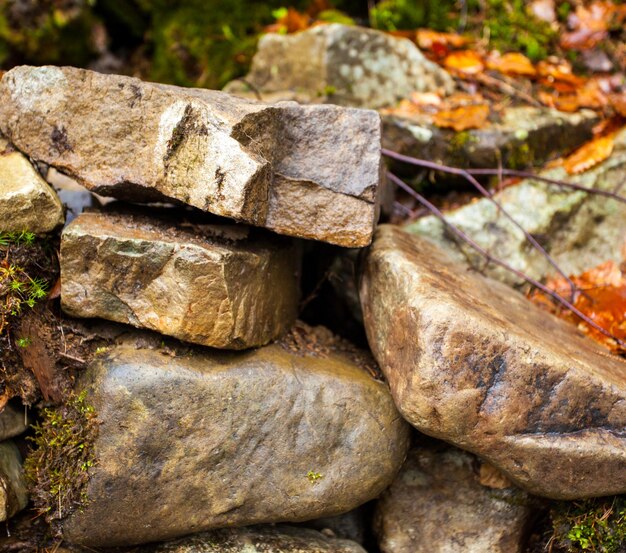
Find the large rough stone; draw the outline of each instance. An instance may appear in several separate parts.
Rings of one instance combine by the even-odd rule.
[[[416,448],[411,450],[407,460],[393,484],[379,500],[375,517],[375,526],[382,553],[449,553],[459,551],[466,553],[520,553],[523,549],[524,531],[531,514],[530,501],[525,493],[513,487],[503,479],[489,487],[481,484],[481,476],[493,471],[489,465],[481,464],[477,458],[465,452],[450,448]]]
[[[219,348],[240,349],[265,344],[287,331],[295,320],[298,305],[298,254],[289,240],[254,239],[249,228],[230,225],[203,225],[190,230],[139,216],[96,213],[83,213],[63,230],[61,246],[61,300],[64,311],[76,317],[98,317],[160,332],[186,341]]]
[[[577,191],[567,190],[529,179],[496,193],[495,197],[512,216],[529,232],[537,238],[566,274],[579,274],[607,260],[621,261],[626,237],[626,204],[604,197]],[[530,276],[540,280],[555,271],[544,256],[529,245],[522,232],[507,219],[489,199],[481,199],[446,214],[447,220],[465,232],[490,253]],[[572,182],[586,187],[626,194],[626,130],[615,136],[614,152],[610,158],[595,168],[575,177],[569,177],[561,167],[543,172],[543,176]],[[487,263],[469,247],[456,242],[446,230],[440,220],[433,216],[428,216],[404,227],[408,232],[425,236],[435,241],[455,259],[483,269],[490,276],[511,285],[518,285],[524,283],[518,277],[500,267]]]
[[[27,416],[22,408],[21,411],[17,409],[11,404],[7,404],[1,412],[0,410],[0,442],[18,435],[24,432],[28,426]]]
[[[91,546],[111,546],[162,540],[209,529],[281,521],[296,522],[345,512],[379,495],[392,480],[405,457],[410,430],[396,410],[386,385],[373,379],[368,372],[355,364],[355,352],[324,346],[317,337],[301,350],[294,345],[272,345],[245,353],[196,351],[173,356],[133,346],[114,347],[103,357],[97,357],[87,374],[88,401],[94,405],[100,424],[95,446],[96,458],[85,493],[88,502],[64,521],[63,532],[68,541]]]
[[[7,520],[21,510],[25,508],[28,502],[28,495],[26,485],[23,474],[21,456],[15,444],[11,441],[5,441],[0,444],[0,522]]]
[[[626,362],[612,356],[573,327],[534,306],[521,295],[500,283],[468,272],[464,266],[451,262],[442,251],[427,241],[390,226],[381,226],[368,256],[361,286],[361,297],[367,334],[373,352],[389,382],[396,404],[406,419],[420,431],[476,453],[504,472],[511,480],[535,494],[562,499],[626,493]]]
[[[494,168],[499,166],[521,168],[531,165],[540,165],[547,160],[569,152],[592,138],[592,128],[598,121],[597,113],[586,109],[576,113],[566,113],[547,108],[525,107],[512,107],[504,110],[500,119],[492,122],[484,128],[459,132],[436,127],[424,116],[404,117],[392,114],[383,114],[383,147],[399,153],[456,167],[481,167]],[[415,172],[419,169],[402,164],[402,170]]]
[[[198,534],[156,546],[145,546],[139,549],[139,553],[367,553],[358,543],[347,540],[330,538],[314,530],[279,525],[274,527],[270,526],[259,526],[246,528],[222,529]]]
[[[55,193],[26,158],[21,153],[14,150],[4,138],[0,137],[0,232],[16,232],[27,231],[37,233],[47,233],[63,223],[64,217],[62,205]]]
[[[434,91],[440,88],[450,92],[455,86],[450,75],[436,64],[426,59],[414,43],[407,39],[394,37],[386,33],[360,27],[337,24],[329,24],[310,28],[304,32],[288,35],[269,33],[260,38],[257,52],[253,59],[251,69],[244,82],[234,81],[226,89],[235,93],[245,92],[249,82],[255,90],[276,98],[291,98],[304,102],[321,101],[359,107],[376,108],[391,105],[415,91]]]
[[[377,112],[325,105],[301,106],[291,101],[273,105],[236,98],[220,91],[189,89],[145,82],[124,76],[106,75],[73,68],[20,66],[4,74],[0,86],[0,127],[18,148],[36,160],[43,161],[78,180],[82,185],[99,194],[140,201],[170,198],[216,214],[270,228],[275,232],[355,247],[369,244],[378,210],[377,194],[381,173],[381,122]]]

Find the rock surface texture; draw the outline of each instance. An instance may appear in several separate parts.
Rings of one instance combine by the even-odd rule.
[[[579,334],[576,328],[542,311],[503,284],[469,273],[464,266],[451,262],[442,251],[429,242],[406,233],[395,227],[381,226],[368,256],[360,288],[368,341],[389,383],[395,401],[403,416],[420,431],[476,453],[504,472],[513,482],[535,494],[560,499],[626,493],[626,363]]]
[[[64,219],[63,208],[54,190],[50,187],[26,158],[19,152],[14,150],[5,139],[0,137],[0,232],[16,232],[27,231],[37,233],[46,233],[63,224]]]
[[[26,431],[28,424],[27,418],[23,409],[21,411],[17,409],[11,404],[7,404],[1,412],[0,410],[0,442],[18,435]]]
[[[0,126],[17,148],[38,161],[43,161],[69,175],[94,192],[142,202],[166,198],[186,203],[202,210],[265,227],[280,233],[355,247],[369,244],[378,211],[377,195],[381,172],[381,122],[377,112],[325,105],[301,106],[291,101],[273,105],[240,99],[219,91],[191,89],[144,82],[130,77],[101,74],[74,68],[20,66],[4,74],[0,86]]]
[[[610,259],[618,263],[622,262],[626,231],[626,204],[601,196],[569,190],[528,179],[496,193],[495,197],[510,214],[529,232],[537,238],[566,274],[578,274]],[[522,232],[517,228],[487,199],[481,199],[446,214],[447,220],[465,232],[494,256],[505,261],[517,269],[538,280],[554,273],[554,269],[540,253],[530,247]],[[626,190],[626,130],[615,136],[614,152],[608,160],[580,175],[569,178],[562,167],[541,173],[547,177],[570,181],[585,187],[614,192],[623,195]],[[487,264],[471,249],[452,240],[439,219],[428,215],[405,227],[408,232],[428,237],[436,242],[458,261],[467,263],[468,258],[475,267],[480,266],[490,276],[511,285],[523,284],[518,277],[499,267]]]
[[[337,24],[330,24],[313,27],[303,32],[287,35],[269,33],[261,37],[250,71],[245,80],[262,93],[269,93],[272,97],[292,98],[306,102],[323,100],[332,103],[358,107],[377,108],[393,104],[415,91],[434,91],[440,88],[450,91],[454,88],[453,80],[449,74],[434,63],[426,59],[414,43],[407,39],[394,37],[386,33],[360,27]],[[227,89],[236,93],[246,88],[244,83],[234,81]]]
[[[12,441],[5,441],[0,444],[0,521],[7,520],[19,511],[26,507],[28,500],[28,495],[25,481],[23,475],[20,452]]]
[[[314,530],[279,525],[275,527],[267,526],[259,526],[247,528],[224,529],[198,534],[156,546],[146,546],[140,549],[138,553],[367,553],[364,549],[356,543],[348,540],[330,538]]]
[[[160,332],[189,342],[221,348],[240,349],[265,344],[287,331],[296,318],[298,295],[298,256],[291,241],[284,239],[253,239],[249,228],[230,225],[204,225],[192,231],[140,216],[94,213],[83,213],[63,230],[61,247],[61,298],[64,311],[76,317],[98,317]]]
[[[566,113],[547,108],[525,107],[511,107],[504,110],[500,120],[492,122],[484,128],[459,132],[440,128],[430,123],[426,116],[403,117],[391,114],[383,114],[383,146],[399,153],[456,167],[469,167],[492,168],[500,166],[518,168],[541,164],[551,158],[568,153],[592,138],[592,128],[599,121],[594,111],[586,110],[575,113]],[[411,170],[409,166],[403,165],[403,170]]]
[[[284,521],[301,521],[346,512],[377,496],[391,483],[406,454],[410,429],[398,414],[386,385],[373,379],[367,371],[353,362],[354,351],[294,349],[277,344],[244,353],[198,352],[172,356],[159,351],[121,346],[96,359],[87,374],[88,399],[95,408],[100,424],[95,446],[96,460],[85,492],[87,503],[64,522],[64,534],[69,542],[91,546],[111,546],[156,541],[215,528]]]
[[[482,484],[480,476],[483,465],[472,455],[456,449],[417,448],[412,450],[395,481],[378,502],[375,525],[382,553],[520,553],[523,549],[524,530],[531,512],[527,495],[503,481],[491,483],[491,488]]]

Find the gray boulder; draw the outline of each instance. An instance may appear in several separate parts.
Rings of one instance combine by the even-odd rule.
[[[28,500],[28,494],[25,480],[23,474],[21,455],[13,442],[11,440],[0,443],[0,521],[6,521],[18,512],[26,507]]]
[[[28,424],[28,418],[23,409],[19,410],[9,403],[4,408],[0,413],[0,442],[18,435],[26,431]]]

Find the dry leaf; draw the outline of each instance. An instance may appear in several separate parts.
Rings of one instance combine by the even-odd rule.
[[[626,117],[626,92],[622,92],[624,93],[618,94],[617,93],[609,95],[608,99],[610,104],[613,108],[617,114],[621,115],[622,117]]]
[[[470,41],[469,39],[458,34],[450,33],[437,32],[430,29],[418,29],[416,32],[416,42],[420,48],[425,49],[432,50],[438,45],[444,47],[459,48],[467,45]]]
[[[436,126],[443,128],[451,128],[458,132],[470,129],[475,129],[482,128],[486,123],[489,113],[489,106],[485,104],[478,104],[458,107],[447,110],[442,110],[435,114],[433,121]]]
[[[501,56],[492,55],[487,61],[487,67],[492,70],[494,70],[506,75],[535,76],[537,72],[531,61],[527,57],[520,53],[508,53]]]
[[[544,78],[544,82],[550,84],[563,83],[575,87],[582,86],[586,80],[573,74],[571,65],[565,61],[561,61],[558,63],[552,63],[545,61],[540,61],[536,67],[538,75]]]
[[[311,20],[307,14],[299,12],[299,11],[291,7],[289,7],[286,14],[277,20],[274,24],[270,25],[265,28],[265,32],[285,32],[289,34],[308,29],[311,25]]]
[[[577,150],[571,155],[564,160],[564,167],[568,174],[572,175],[581,173],[593,167],[599,163],[607,159],[612,153],[614,143],[612,135],[597,138],[586,144]]]
[[[476,53],[470,50],[464,50],[449,54],[444,61],[444,65],[447,69],[455,72],[459,74],[468,76],[478,74],[484,70],[484,66],[482,58]]]

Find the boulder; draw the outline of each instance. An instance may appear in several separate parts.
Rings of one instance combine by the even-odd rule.
[[[592,138],[592,128],[599,120],[597,114],[590,110],[582,110],[576,113],[564,113],[553,109],[524,106],[506,108],[499,119],[493,121],[483,128],[457,132],[435,126],[428,116],[417,115],[406,117],[382,112],[384,147],[402,154],[455,167],[495,168],[501,165],[510,168],[523,168],[532,165],[540,165],[552,158],[568,153]],[[420,169],[399,163],[402,171],[415,173]]]
[[[574,327],[537,308],[520,294],[498,282],[471,273],[462,265],[453,263],[444,252],[426,240],[409,234],[396,227],[380,226],[366,262],[360,290],[368,342],[389,383],[394,400],[404,417],[420,431],[475,453],[501,470],[516,484],[535,494],[557,499],[570,499],[626,493],[626,363],[584,336]]]
[[[47,233],[63,223],[64,217],[62,205],[54,191],[39,174],[26,157],[12,147],[4,138],[0,137],[0,232],[16,232],[27,231],[35,233]]]
[[[118,346],[95,358],[82,384],[100,422],[93,446],[95,456],[86,488],[77,492],[86,502],[62,522],[62,532],[69,542],[93,547],[137,544],[162,540],[211,529],[271,522],[296,522],[344,513],[377,496],[390,484],[406,455],[410,429],[398,414],[387,387],[358,365],[359,352],[339,341],[334,342],[313,331],[311,335],[298,334],[283,343],[245,352],[151,350],[135,346]]]
[[[531,514],[529,497],[501,477],[499,481],[485,480],[485,476],[493,474],[494,470],[470,454],[456,449],[430,447],[412,449],[398,476],[379,501],[375,518],[375,527],[382,553],[445,553],[455,551],[467,553],[522,553],[524,544],[524,532]]]
[[[454,89],[454,81],[447,72],[426,58],[412,41],[375,30],[339,24],[329,24],[312,27],[302,32],[288,35],[269,33],[261,37],[250,71],[243,81],[235,81],[225,88],[234,93],[245,93],[251,88],[256,91],[274,98],[296,99],[303,102],[322,101],[349,106],[376,108],[391,105],[415,91],[435,91],[440,88],[449,92]]]
[[[17,147],[32,158],[44,162],[78,180],[85,187],[97,193],[140,202],[175,200],[215,214],[269,228],[279,233],[328,242],[344,246],[359,247],[369,244],[378,212],[378,187],[381,176],[381,122],[377,112],[325,105],[301,106],[290,101],[273,105],[240,99],[219,91],[183,88],[146,82],[124,76],[106,75],[68,67],[20,67],[7,71],[0,84],[0,127]]]
[[[0,522],[7,520],[21,510],[25,508],[28,502],[28,494],[25,480],[23,474],[21,456],[18,449],[11,440],[0,443]]]
[[[516,185],[505,188],[494,196],[515,219],[542,244],[566,274],[579,274],[608,260],[621,261],[626,234],[626,204],[606,197],[565,189],[527,178]],[[493,255],[517,269],[538,280],[554,273],[554,269],[541,254],[531,247],[520,230],[509,221],[489,199],[480,199],[460,208],[445,213],[446,219],[462,230]],[[568,176],[562,167],[541,172],[544,177],[568,181],[589,188],[626,194],[626,130],[615,136],[614,151],[610,158],[591,170],[576,176]],[[511,285],[519,285],[524,283],[519,277],[492,264],[488,264],[472,249],[455,241],[446,230],[440,220],[434,216],[426,216],[404,227],[407,232],[424,236],[434,241],[449,253],[455,260],[479,267],[489,276]]]
[[[200,225],[190,228],[137,215],[102,213],[83,213],[63,230],[61,245],[61,303],[65,312],[74,317],[97,317],[157,331],[189,342],[220,348],[241,349],[265,344],[287,331],[295,320],[298,306],[298,256],[291,241],[277,237],[255,238],[250,228],[231,225]]]
[[[138,553],[367,553],[360,545],[352,541],[328,537],[314,530],[278,525],[280,526],[255,526],[247,528],[222,529],[198,534],[188,537],[155,546],[145,546],[139,549]]]
[[[9,402],[0,413],[0,442],[13,437],[17,436],[26,431],[28,424],[27,416],[24,411],[24,409],[19,410]]]

